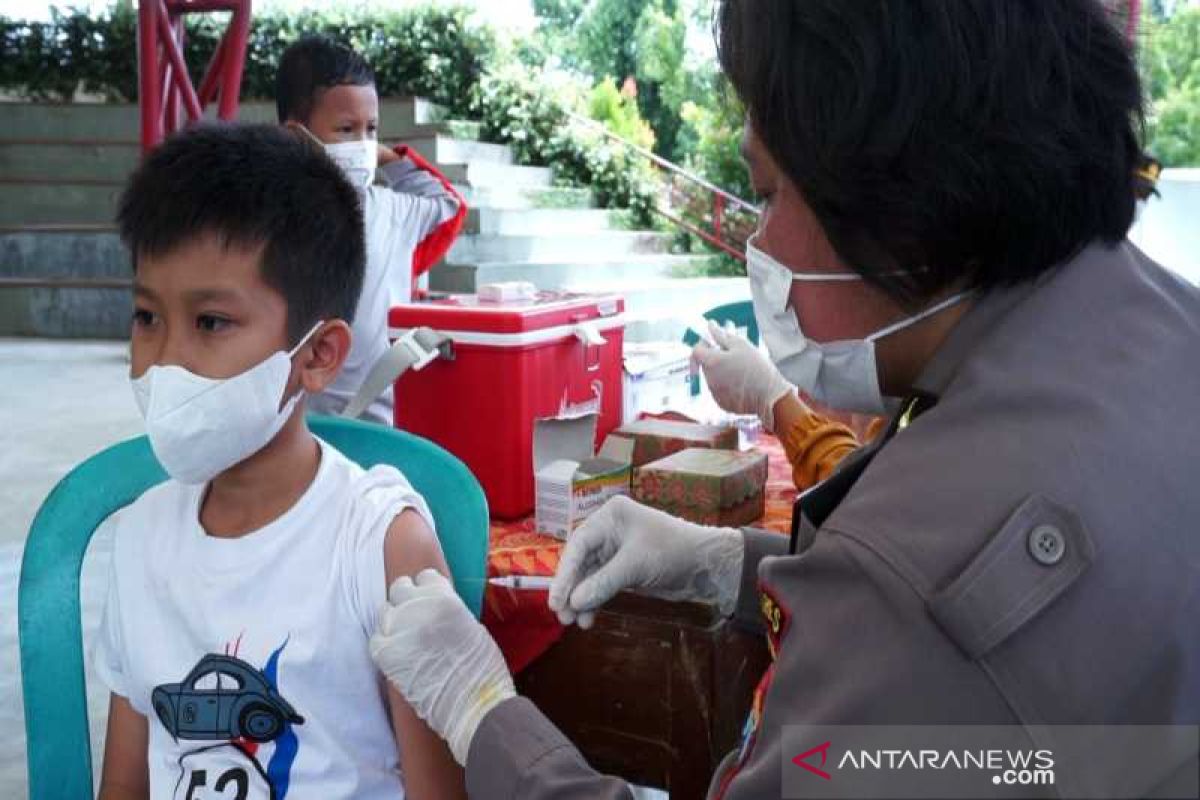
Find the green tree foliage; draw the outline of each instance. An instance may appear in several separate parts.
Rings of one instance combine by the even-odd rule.
[[[589,106],[589,117],[603,123],[611,131],[634,144],[647,149],[652,148],[655,142],[655,133],[641,116],[635,99],[631,96],[624,94],[618,88],[612,78],[606,78],[594,87],[591,94]]]
[[[538,41],[526,58],[534,64],[565,67],[594,82],[612,78],[619,87],[632,77],[636,86],[638,110],[654,131],[656,152],[677,161],[683,156],[679,139],[683,125],[679,112],[687,95],[689,74],[684,67],[687,26],[684,4],[695,0],[534,0],[534,10],[539,19]]]
[[[1167,166],[1200,166],[1200,7],[1179,9],[1160,18],[1152,14],[1144,24],[1142,37],[1141,60],[1148,98],[1148,150]]]

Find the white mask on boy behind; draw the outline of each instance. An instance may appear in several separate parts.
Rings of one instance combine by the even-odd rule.
[[[351,141],[323,144],[326,153],[338,166],[357,190],[364,191],[373,182],[378,163],[378,143],[370,138]]]
[[[152,449],[162,466],[172,478],[186,484],[205,484],[218,474],[259,451],[271,441],[290,417],[303,393],[302,389],[280,407],[291,371],[291,357],[307,342],[323,322],[318,322],[291,351],[278,351],[250,369],[227,379],[213,379],[197,375],[178,365],[153,365],[137,378],[130,378],[134,394],[145,422]]]
[[[858,273],[794,272],[755,246],[756,236],[747,241],[747,268],[756,320],[773,362],[785,378],[818,402],[838,410],[876,415],[886,414],[890,408],[880,389],[876,360],[875,343],[881,338],[909,327],[963,300],[970,292],[956,294],[915,315],[887,326],[863,338],[823,343],[813,341],[805,336],[795,313],[788,302],[793,281],[862,281]]]
[[[361,139],[343,142],[325,143],[304,125],[297,122],[288,124],[301,131],[311,140],[322,147],[328,156],[340,169],[355,189],[363,192],[373,182],[378,163],[378,141],[370,139]]]

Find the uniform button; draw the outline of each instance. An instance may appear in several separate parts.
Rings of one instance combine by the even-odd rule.
[[[1050,525],[1041,525],[1034,528],[1028,536],[1028,549],[1035,561],[1045,566],[1052,566],[1060,562],[1065,554],[1066,542],[1062,533],[1057,527]]]

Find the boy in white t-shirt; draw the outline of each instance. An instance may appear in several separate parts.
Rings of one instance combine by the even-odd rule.
[[[426,504],[397,469],[381,466],[365,471],[308,431],[303,397],[321,392],[334,380],[351,347],[350,323],[361,286],[365,257],[361,214],[353,187],[321,149],[276,126],[195,127],[163,143],[132,175],[117,216],[122,237],[133,256],[135,309],[131,337],[131,381],[155,453],[170,477],[115,516],[114,566],[94,664],[112,693],[100,799],[135,798],[375,798],[463,796],[462,775],[445,746],[381,678],[370,660],[368,641],[391,580],[430,567],[447,572]]]
[[[367,249],[366,273],[353,324],[353,343],[341,374],[309,404],[312,411],[339,415],[361,387],[372,367],[389,346],[387,318],[390,307],[411,300],[414,281],[439,261],[457,237],[467,213],[467,205],[445,177],[415,151],[402,145],[391,149],[378,142],[379,104],[372,67],[352,49],[325,36],[314,35],[301,38],[283,52],[276,78],[276,102],[279,121],[318,140],[359,191],[363,202]],[[393,425],[393,394],[390,388],[368,406],[361,417],[388,425]],[[374,184],[377,169],[385,185]]]

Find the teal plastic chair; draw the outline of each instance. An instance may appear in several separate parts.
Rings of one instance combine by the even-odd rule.
[[[740,301],[712,308],[703,314],[703,318],[715,321],[722,326],[729,321],[737,328],[745,330],[749,341],[755,345],[759,344],[760,334],[751,301]],[[699,335],[690,328],[684,334],[683,341],[690,347],[694,347],[700,340]],[[692,377],[691,395],[695,396],[700,394],[700,378],[698,374]]]
[[[92,766],[86,703],[80,600],[80,576],[84,553],[95,530],[111,513],[127,505],[166,477],[144,436],[110,447],[79,465],[55,487],[36,514],[23,555],[18,597],[19,639],[27,739],[27,758],[30,798],[92,798]],[[313,432],[365,468],[381,463],[397,465],[431,507],[440,541],[458,592],[477,617],[481,613],[488,540],[488,513],[485,497],[476,479],[461,461],[433,443],[401,431],[352,420],[311,416],[308,423]]]

